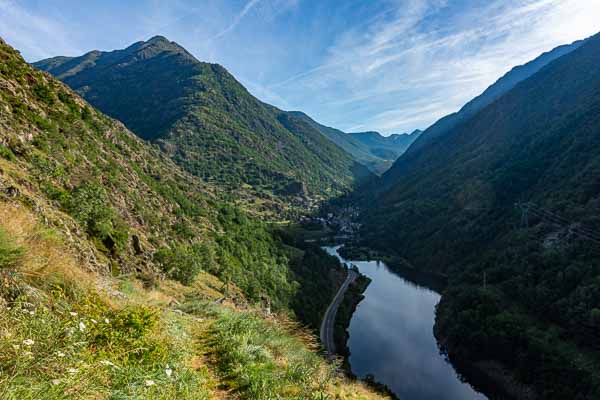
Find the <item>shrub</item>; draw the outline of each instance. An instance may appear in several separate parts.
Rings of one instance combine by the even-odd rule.
[[[33,91],[36,97],[40,100],[49,105],[53,104],[55,100],[53,93],[49,87],[43,84],[36,84],[38,85],[34,86]]]
[[[0,269],[7,268],[11,268],[15,266],[19,261],[23,255],[24,252],[22,248],[16,245],[12,239],[8,237],[8,234],[0,227]]]
[[[73,191],[67,209],[86,229],[87,233],[91,236],[97,247],[102,251],[118,254],[125,246],[128,238],[128,227],[117,215],[110,205],[105,189],[101,185],[93,184],[85,184]]]
[[[205,265],[211,265],[214,261],[214,255],[210,248],[204,243],[196,243],[191,245],[176,244],[171,247],[165,247],[158,250],[154,255],[155,261],[161,265],[164,272],[171,278],[179,281],[184,284],[191,284],[195,278]]]
[[[15,155],[14,154],[11,149],[4,146],[0,145],[0,157],[1,157],[9,161],[15,161],[16,159]]]
[[[140,306],[121,310],[108,317],[109,324],[99,324],[94,326],[93,341],[100,351],[110,351],[115,348],[122,348],[127,349],[129,351],[118,354],[122,361],[153,362],[161,358],[161,350],[149,335],[155,327],[159,319],[158,313],[152,308]]]

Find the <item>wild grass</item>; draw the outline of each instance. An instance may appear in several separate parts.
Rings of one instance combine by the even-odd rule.
[[[174,281],[161,282],[150,288],[132,277],[119,279],[102,277],[83,271],[59,234],[39,225],[36,220],[24,207],[0,203],[0,252],[3,262],[0,272],[0,398],[4,400],[113,399],[236,399],[269,400],[273,399],[308,400],[358,399],[369,400],[382,398],[356,383],[348,381],[336,372],[336,366],[328,363],[318,353],[315,337],[292,321],[276,316],[266,317],[256,310],[243,311],[228,302],[225,306],[214,301],[222,296],[223,283],[213,276],[202,273],[190,287]]]
[[[265,400],[285,398],[290,399],[325,399],[330,397],[325,392],[327,383],[333,379],[334,373],[333,367],[325,363],[316,353],[308,351],[301,341],[276,325],[250,313],[229,312],[221,314],[211,327],[211,338],[209,343],[216,356],[219,372],[237,391],[242,399]]]
[[[192,339],[188,333],[190,321],[182,316],[166,313],[157,308],[137,303],[125,304],[114,301],[92,288],[95,277],[79,270],[70,254],[55,236],[36,225],[34,220],[18,207],[8,206],[0,210],[3,233],[0,237],[0,247],[3,255],[10,254],[10,265],[3,264],[0,292],[0,305],[3,309],[0,315],[0,398],[9,400],[38,399],[210,399],[210,383],[206,369],[195,369],[190,366]]]

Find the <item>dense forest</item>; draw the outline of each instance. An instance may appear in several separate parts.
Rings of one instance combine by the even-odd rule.
[[[600,290],[598,255],[600,188],[598,184],[600,137],[600,37],[596,35],[571,52],[558,58],[465,121],[421,149],[410,151],[382,178],[392,185],[366,204],[364,243],[383,252],[408,261],[414,266],[447,276],[449,284],[438,310],[437,334],[450,353],[466,354],[474,361],[496,360],[516,375],[519,381],[532,387],[544,399],[591,399],[600,396],[599,360],[597,354],[599,340],[597,320]]]

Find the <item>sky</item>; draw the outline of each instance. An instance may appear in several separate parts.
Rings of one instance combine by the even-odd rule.
[[[286,110],[302,110],[319,122],[348,132],[374,130],[387,134],[408,132],[425,128],[441,117],[455,111],[515,66],[524,63],[553,48],[600,32],[600,0],[219,0],[102,0],[0,0],[0,35],[29,61],[60,55],[75,56],[91,50],[109,50],[127,47],[131,43],[160,34],[180,44],[202,61],[222,64],[258,98]]]

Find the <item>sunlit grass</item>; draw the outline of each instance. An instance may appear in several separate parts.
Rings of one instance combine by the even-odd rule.
[[[105,399],[216,399],[233,398],[258,400],[283,399],[381,399],[359,384],[349,382],[318,354],[315,337],[294,322],[280,316],[266,317],[250,308],[242,312],[232,304],[222,305],[214,301],[222,297],[223,283],[209,274],[201,273],[191,287],[172,281],[161,282],[149,288],[132,276],[119,279],[103,277],[82,271],[75,257],[56,232],[40,226],[25,208],[0,203],[0,250],[5,260],[0,269],[0,399],[12,400]],[[235,288],[231,288],[238,298],[242,294]]]
[[[10,207],[1,210],[4,235],[0,238],[2,249],[21,249],[10,263],[11,269],[2,268],[0,328],[0,399],[100,399],[104,398],[125,399],[149,398],[154,399],[209,399],[207,371],[190,367],[192,339],[188,333],[190,321],[180,315],[163,313],[159,309],[138,304],[117,304],[92,289],[94,277],[79,270],[71,256],[61,248],[58,238],[34,225],[34,221],[18,208]]]

